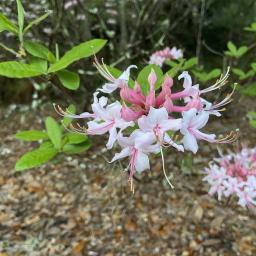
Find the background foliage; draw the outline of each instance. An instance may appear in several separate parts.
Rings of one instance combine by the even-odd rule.
[[[199,63],[203,68],[205,72],[209,72],[216,68],[224,68],[232,63],[236,64],[237,60],[228,59],[224,54],[227,49],[227,42],[231,41],[237,46],[248,45],[254,49],[255,43],[255,33],[245,33],[244,28],[255,21],[256,3],[252,0],[245,1],[241,0],[234,1],[230,0],[225,1],[215,0],[178,0],[174,1],[164,0],[160,1],[154,0],[108,0],[104,1],[96,0],[79,0],[75,1],[67,0],[35,0],[31,1],[22,1],[28,20],[32,20],[52,9],[53,14],[37,26],[32,28],[27,34],[28,38],[42,42],[54,52],[56,43],[58,44],[62,54],[75,45],[93,38],[101,38],[108,39],[109,43],[100,54],[110,64],[116,64],[120,69],[132,63],[146,63],[151,53],[166,46],[171,46],[175,45],[185,50],[185,54],[187,58],[195,56],[199,57]],[[18,102],[31,101],[34,90],[34,82],[20,80],[15,83],[5,78],[1,78],[0,95],[1,102]],[[98,85],[98,77],[94,76],[96,72],[92,65],[92,60],[84,60],[76,63],[72,66],[81,76],[81,93],[76,94],[77,101],[82,103]],[[17,19],[16,5],[14,1],[1,0],[0,10],[13,20]],[[0,33],[0,41],[14,47],[17,40],[9,33]],[[238,66],[243,70],[247,70],[252,60],[253,53],[247,56],[243,56],[243,60]],[[54,97],[59,95],[58,90],[48,86],[41,94],[51,96],[54,92]],[[14,56],[6,54],[1,48],[0,61],[9,60]],[[41,88],[46,86],[40,83]],[[204,82],[204,78],[198,79]],[[72,95],[72,91],[66,93]]]

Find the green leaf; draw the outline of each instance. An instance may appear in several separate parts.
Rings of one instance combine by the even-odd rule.
[[[53,148],[48,147],[50,148],[44,148],[38,149],[28,152],[21,157],[17,162],[15,166],[15,170],[18,171],[20,171],[36,167],[41,165],[52,159],[58,152],[55,148],[51,147]]]
[[[196,57],[192,57],[194,58],[191,58],[185,62],[183,66],[183,70],[187,70],[198,64],[198,58]]]
[[[252,70],[253,69],[256,73],[256,61],[255,63],[251,63]]]
[[[58,123],[51,117],[47,117],[46,121],[45,122],[47,132],[48,136],[52,142],[55,148],[59,150],[61,149],[62,131]]]
[[[35,25],[37,25],[45,19],[51,14],[52,14],[52,11],[47,11],[46,13],[39,17],[34,20],[27,25],[24,30],[24,34],[32,27]]]
[[[46,133],[42,131],[36,130],[30,130],[28,131],[23,131],[16,133],[15,137],[18,139],[28,141],[36,141],[44,139],[48,139],[48,137]]]
[[[233,73],[241,77],[243,77],[245,74],[243,70],[236,68],[232,68]]]
[[[252,127],[255,128],[256,128],[256,120],[250,120],[250,122],[249,122]]]
[[[41,70],[42,73],[46,73],[47,71],[48,64],[46,60],[39,58],[35,57],[31,57],[30,60],[30,65],[34,68],[40,70]]]
[[[91,147],[91,145],[89,141],[84,142],[79,144],[68,144],[64,145],[63,150],[65,153],[72,154],[76,154],[81,153],[87,150]]]
[[[21,63],[14,61],[9,61],[5,62],[1,62],[0,65],[0,76],[3,76],[13,78],[22,78],[33,77],[38,76],[43,74],[42,70],[35,68],[35,66],[33,65]]]
[[[19,30],[17,26],[12,22],[4,15],[1,12],[0,14],[0,32],[5,31],[5,30],[13,33],[18,34],[19,32]]]
[[[144,95],[148,95],[147,94],[149,91],[150,87],[148,79],[148,77],[151,72],[151,70],[154,70],[155,74],[156,72],[157,80],[155,86],[155,90],[156,90],[160,87],[161,83],[161,80],[163,76],[163,73],[160,67],[154,64],[150,64],[150,65],[145,66],[140,72],[138,75],[137,80],[139,84]]]
[[[20,0],[16,0],[18,13],[18,18],[19,32],[19,36],[21,43],[23,40],[23,36],[24,20],[24,9]]]
[[[252,83],[252,84],[247,85],[245,89],[243,90],[242,91],[243,94],[247,96],[254,97],[256,96],[256,83]]]
[[[230,41],[229,41],[227,45],[228,48],[233,55],[235,55],[237,51],[237,49],[235,45]]]
[[[64,136],[67,138],[69,144],[78,144],[84,142],[88,140],[88,137],[85,135],[78,134],[74,133],[68,133]]]
[[[167,71],[166,74],[172,77],[173,79],[182,69],[182,67],[185,61],[184,58],[182,61],[178,63],[178,64]]]
[[[64,117],[62,121],[62,124],[65,126],[63,127],[67,127],[72,121],[72,118]],[[70,105],[69,106],[66,111],[69,113],[74,114],[75,114],[76,110],[76,107],[72,104]]]
[[[31,54],[32,56],[40,58],[47,60],[52,63],[53,63],[57,60],[55,60],[55,56],[43,45],[35,42],[27,41],[25,43],[24,41],[24,46],[25,50]]]
[[[208,73],[207,78],[209,80],[213,79],[221,75],[221,70],[219,69],[214,69]]]
[[[63,86],[71,90],[75,90],[79,88],[80,82],[80,78],[78,74],[67,70],[60,70],[62,71],[58,71],[57,74],[58,77]]]
[[[256,22],[253,23],[249,26],[251,27],[245,27],[245,30],[248,31],[252,32],[256,32]]]
[[[40,143],[39,149],[53,148],[54,146],[51,141],[47,140],[49,141],[44,141],[41,145]]]
[[[95,39],[88,41],[81,44],[72,48],[72,49],[65,53],[65,55],[58,61],[51,66],[48,71],[49,73],[58,71],[64,69],[74,62],[79,60],[83,58],[85,58],[97,53],[106,43],[107,42],[106,40],[98,39]]]
[[[243,55],[248,51],[248,47],[247,46],[244,46],[240,47],[237,51],[237,55],[236,53],[237,57],[241,57]]]

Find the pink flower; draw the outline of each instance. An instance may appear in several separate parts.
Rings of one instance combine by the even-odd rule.
[[[256,175],[254,171],[255,165],[254,166],[255,161],[251,157],[256,151],[256,149],[244,149],[238,153],[231,153],[220,158],[214,159],[214,164],[210,164],[209,168],[206,169],[207,175],[203,180],[207,181],[210,186],[209,194],[212,195],[218,192],[218,199],[220,200],[222,195],[229,197],[235,194],[238,198],[238,204],[244,207],[249,207],[256,206]]]
[[[178,48],[174,47],[171,49],[168,47],[167,47],[162,50],[158,51],[157,51],[150,56],[149,64],[154,64],[159,66],[162,67],[162,66],[165,61],[165,60],[178,59],[183,57],[183,53],[181,49],[176,49]]]
[[[99,101],[97,101],[97,94],[99,93],[95,93],[94,97],[95,97],[94,103],[92,104],[92,108],[94,113],[96,117],[93,121],[89,121],[88,123],[88,127],[87,134],[92,135],[99,135],[104,134],[109,131],[109,139],[107,145],[106,145],[108,149],[112,148],[115,141],[116,141],[118,133],[117,134],[117,129],[120,129],[119,133],[120,132],[130,126],[132,126],[135,124],[132,122],[128,122],[122,119],[121,115],[121,111],[122,107],[120,103],[120,102],[117,101],[111,104],[106,106],[107,102],[101,102],[102,98],[101,97]]]
[[[139,130],[135,130],[130,136],[131,137],[123,137],[121,134],[118,138],[118,142],[122,148],[122,150],[120,153],[116,153],[114,157],[111,161],[112,162],[129,156],[130,160],[129,164],[130,168],[130,177],[132,180],[133,174],[134,176],[135,171],[140,172],[142,172],[147,169],[150,169],[150,167],[148,155],[151,153],[158,153],[160,152],[160,148],[158,144],[154,144],[156,141],[154,135],[153,137],[151,133],[145,133]]]
[[[191,151],[195,154],[198,150],[198,147],[197,140],[205,140],[210,142],[214,142],[215,140],[216,135],[212,134],[206,134],[198,130],[204,127],[208,121],[209,117],[209,114],[204,111],[198,113],[196,109],[194,108],[193,108],[181,114],[183,116],[181,132],[184,136],[182,141],[185,148],[186,149]]]
[[[167,133],[169,131],[178,131],[181,127],[181,119],[171,119],[169,118],[167,110],[163,107],[159,109],[154,109],[156,108],[151,107],[149,112],[147,116],[143,115],[142,117],[138,119],[138,123],[139,127],[143,132],[147,132],[151,133],[153,138],[155,136],[160,145],[165,142],[165,143],[170,145],[174,147],[178,150],[180,151],[184,151],[183,146],[177,144],[173,142]]]

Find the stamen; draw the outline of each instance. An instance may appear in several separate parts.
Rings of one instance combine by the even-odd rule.
[[[211,109],[216,109],[223,106],[228,104],[233,101],[231,98],[233,95],[235,91],[236,87],[237,84],[234,84],[234,87],[232,91],[230,92],[232,93],[227,94],[227,96],[220,102],[214,105],[213,105]]]
[[[228,66],[227,71],[224,75],[222,73],[219,79],[217,79],[216,83],[209,87],[200,91],[200,94],[206,93],[214,90],[219,89],[225,85],[228,81],[227,80],[229,76],[230,66],[229,68]]]
[[[229,133],[226,137],[215,140],[216,143],[223,144],[232,143],[236,141],[239,137],[239,130],[235,130],[237,131],[231,131],[230,134]]]
[[[160,149],[162,160],[163,172],[166,179],[171,188],[174,189],[174,187],[168,177],[165,170],[165,164],[163,152],[162,147],[160,147]]]
[[[101,65],[96,57],[95,58],[94,57],[95,61],[93,64],[97,69],[102,76],[107,80],[111,82],[114,82],[116,80],[108,70],[106,66],[103,61],[103,57],[102,59],[102,63]]]

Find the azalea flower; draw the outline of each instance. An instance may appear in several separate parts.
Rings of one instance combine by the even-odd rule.
[[[120,153],[116,153],[111,162],[127,157],[131,158],[130,159],[129,165],[130,169],[130,178],[131,180],[135,172],[136,171],[140,173],[147,169],[150,169],[150,167],[148,155],[151,153],[155,153],[155,154],[160,152],[160,148],[158,144],[156,144],[156,140],[154,136],[153,137],[151,133],[145,133],[139,130],[134,130],[129,137],[125,137],[121,135],[118,138],[118,142],[121,147],[122,147],[122,151]]]
[[[93,121],[89,121],[88,123],[88,127],[87,134],[90,135],[101,135],[107,133],[105,132],[109,132],[109,139],[107,145],[106,145],[108,149],[112,149],[113,145],[117,138],[118,134],[117,129],[120,129],[119,133],[120,132],[130,126],[133,126],[134,124],[132,121],[128,122],[122,119],[121,115],[121,111],[122,107],[120,103],[120,102],[117,101],[111,104],[106,106],[107,102],[101,103],[95,99],[95,101],[92,105],[93,112],[96,117]],[[95,94],[96,99],[97,98],[97,94]]]
[[[169,60],[173,59],[175,60],[183,57],[183,53],[181,49],[176,49],[178,48],[174,47],[171,49],[168,47],[167,47],[162,50],[154,52],[150,57],[149,64],[154,64],[159,66],[162,67],[162,66],[165,61],[165,60]]]
[[[214,159],[214,163],[210,163],[209,168],[206,169],[207,176],[202,179],[208,182],[210,186],[209,194],[212,195],[216,193],[218,194],[218,200],[221,200],[221,196],[229,197],[235,195],[238,199],[238,204],[244,207],[249,207],[256,206],[256,160],[252,157],[256,152],[256,148],[251,149],[243,149],[241,152],[235,153],[230,152],[228,155],[223,155],[219,158]]]
[[[184,136],[182,141],[185,148],[186,149],[191,151],[195,154],[198,150],[198,145],[197,140],[205,140],[209,142],[214,142],[215,140],[216,135],[214,134],[207,134],[200,131],[198,130],[204,127],[208,121],[209,117],[208,113],[204,111],[198,113],[196,109],[194,108],[193,108],[181,114],[183,116],[181,132]]]
[[[100,73],[107,81],[101,88],[96,90],[93,97],[93,102],[91,105],[91,112],[85,112],[81,114],[74,114],[55,105],[56,111],[62,116],[81,120],[85,119],[86,125],[73,124],[65,128],[75,132],[92,136],[99,135],[108,134],[107,149],[111,149],[115,145],[121,147],[121,152],[115,154],[111,162],[122,158],[129,157],[130,180],[132,185],[133,176],[135,172],[141,172],[150,168],[149,159],[150,154],[161,153],[163,168],[163,172],[167,181],[171,187],[173,187],[165,171],[163,148],[171,146],[175,148],[179,151],[184,152],[184,148],[195,153],[198,151],[198,140],[203,140],[213,143],[224,143],[233,142],[237,137],[237,133],[232,133],[224,138],[217,140],[215,134],[207,134],[200,131],[208,122],[210,115],[220,116],[219,112],[227,103],[231,102],[232,93],[218,103],[214,104],[202,98],[201,95],[215,90],[220,88],[226,83],[227,75],[223,76],[214,84],[200,91],[199,85],[193,85],[192,79],[188,72],[184,71],[179,77],[179,80],[183,80],[183,90],[174,92],[173,87],[174,85],[172,77],[166,75],[162,78],[158,77],[153,68],[148,76],[149,89],[147,93],[141,91],[143,85],[135,81],[132,89],[128,84],[131,68],[136,68],[135,64],[130,66],[117,78],[113,76],[103,61],[101,65],[96,58],[94,64]],[[244,178],[248,176],[247,170],[243,166],[238,168],[238,161],[233,169],[225,170],[225,176],[218,177],[218,173],[213,174],[209,173],[207,180],[211,185],[210,194],[217,193],[220,200],[223,194],[226,196],[235,192],[246,191],[251,195],[255,192],[247,191],[245,187],[252,187],[253,180],[249,182]],[[155,55],[161,58],[169,59],[181,57],[181,52],[177,49],[166,48]],[[109,103],[109,99],[99,94],[104,93],[109,94],[115,91],[119,92],[119,98]],[[234,169],[239,170],[239,179],[236,181],[230,178],[225,177],[234,173]],[[177,144],[173,138],[179,133],[183,134],[181,141],[182,145]],[[156,86],[161,80],[162,83],[156,91]],[[241,182],[247,182],[246,185],[241,185]],[[253,176],[256,171],[249,174]],[[243,194],[241,198],[247,196]]]
[[[169,118],[167,110],[163,107],[159,109],[154,109],[156,108],[151,107],[149,112],[147,116],[143,116],[138,119],[138,125],[140,129],[144,132],[150,132],[154,138],[154,135],[161,146],[164,142],[174,147],[178,150],[180,151],[184,151],[183,146],[178,144],[174,143],[167,133],[169,131],[178,131],[181,127],[181,119],[173,119]]]

